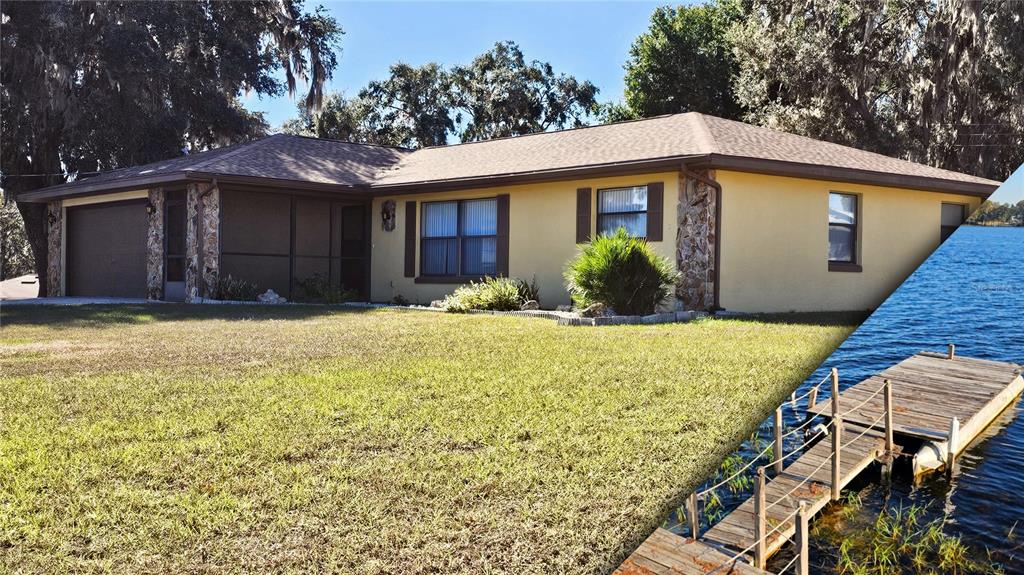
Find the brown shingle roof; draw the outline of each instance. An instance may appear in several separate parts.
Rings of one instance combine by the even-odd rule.
[[[710,133],[714,148],[712,153],[724,156],[752,158],[879,172],[909,176],[927,177],[965,182],[999,185],[996,181],[907,161],[850,147],[707,115],[694,113],[699,117]]]
[[[82,180],[27,193],[25,199],[41,200],[65,195],[164,182],[187,178],[236,176],[308,183],[327,189],[359,189],[385,192],[433,187],[481,185],[524,178],[541,179],[567,176],[577,170],[658,166],[669,170],[685,161],[693,165],[902,186],[911,188],[948,190],[985,195],[999,186],[999,182],[915,163],[836,144],[697,113],[685,113],[626,122],[410,151],[405,149],[278,134],[257,141],[110,172]]]
[[[380,169],[394,164],[410,151],[406,149],[279,134],[255,141],[223,147],[138,166],[114,170],[45,189],[56,191],[64,189],[112,187],[157,179],[168,180],[191,173],[218,176],[241,176],[289,180],[341,186],[368,186]]]
[[[521,173],[550,171],[578,167],[604,165],[692,156],[707,153],[712,144],[699,116],[694,114],[681,114],[649,119],[455,145],[425,148],[408,155],[394,167],[383,172],[375,181],[375,185],[382,186],[442,180],[453,180]]]
[[[491,177],[500,175],[569,169],[577,167],[626,163],[657,159],[713,156],[755,159],[992,185],[997,186],[999,182],[910,162],[849,147],[697,113],[683,113],[636,121],[457,145],[422,149],[406,156],[395,166],[385,170],[374,182],[374,186],[405,185],[413,183]]]
[[[233,154],[220,156],[203,163],[195,170],[209,173],[293,180],[350,186],[369,185],[373,183],[375,175],[383,169],[396,163],[411,151],[398,148],[278,134],[255,142]]]

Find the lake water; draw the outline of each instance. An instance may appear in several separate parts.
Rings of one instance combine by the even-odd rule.
[[[1024,228],[962,227],[944,244],[801,386],[798,396],[826,376],[830,367],[839,367],[843,389],[921,350],[944,351],[947,343],[956,343],[958,354],[1024,364]],[[927,519],[944,518],[946,533],[959,535],[977,557],[987,554],[1008,573],[1024,573],[1024,412],[1019,402],[1001,416],[987,438],[972,445],[959,461],[959,473],[952,481],[940,472],[915,487],[909,477],[896,476],[888,489],[875,482],[865,482],[860,493],[864,504],[859,514],[876,515],[884,507],[927,506]],[[811,537],[811,564],[814,572],[833,573],[838,542]],[[793,555],[786,549],[769,563],[769,569],[780,570]],[[726,499],[727,510],[742,501],[744,493]],[[800,424],[789,409],[784,409],[788,425]],[[770,438],[770,422],[762,424],[762,437]],[[746,445],[747,460],[753,451]]]

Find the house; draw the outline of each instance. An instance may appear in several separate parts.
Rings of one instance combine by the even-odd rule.
[[[404,149],[283,135],[111,172],[23,194],[22,201],[49,202],[49,295],[120,296],[184,301],[213,295],[219,278],[229,274],[288,296],[301,279],[317,275],[358,291],[373,302],[404,299],[426,303],[450,293],[458,284],[492,274],[537,280],[545,308],[570,302],[563,281],[564,266],[590,236],[621,227],[645,239],[681,271],[674,305],[683,308],[768,312],[783,311],[861,310],[875,307],[925,259],[1000,183],[699,113],[686,113],[634,121],[412,151]]]

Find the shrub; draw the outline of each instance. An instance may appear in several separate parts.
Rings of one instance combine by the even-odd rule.
[[[536,276],[534,276],[528,284],[525,280],[519,279],[515,280],[520,297],[523,303],[530,301],[540,301],[539,288],[536,282]]]
[[[643,315],[652,313],[671,293],[678,275],[669,260],[656,254],[645,240],[629,236],[621,227],[614,234],[597,236],[589,245],[583,246],[579,256],[568,265],[565,275],[568,289],[575,303],[582,308],[596,303],[602,303],[621,315]]]
[[[229,274],[219,278],[216,289],[215,299],[226,301],[253,301],[257,298],[259,291],[256,284],[242,279],[236,278]]]
[[[501,277],[496,278],[486,277],[481,283],[474,282],[457,288],[455,292],[445,298],[443,308],[447,311],[455,313],[464,313],[470,310],[517,311],[525,301],[520,292],[520,280]]]
[[[297,292],[293,300],[309,303],[321,303],[334,304],[347,302],[358,298],[358,292],[347,289],[343,286],[339,287],[332,286],[329,280],[321,274],[315,274],[307,278],[296,281]]]

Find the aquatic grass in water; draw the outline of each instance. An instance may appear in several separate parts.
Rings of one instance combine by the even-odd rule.
[[[950,575],[995,574],[1005,573],[1002,567],[993,561],[990,554],[973,553],[959,536],[944,532],[947,516],[925,521],[927,509],[921,506],[886,508],[873,517],[863,514],[859,496],[847,496],[839,512],[829,514],[813,526],[812,535],[838,544],[838,553],[834,565],[823,567],[836,573],[854,575],[898,575],[903,574],[928,575],[941,573]],[[983,554],[987,559],[979,559]]]

